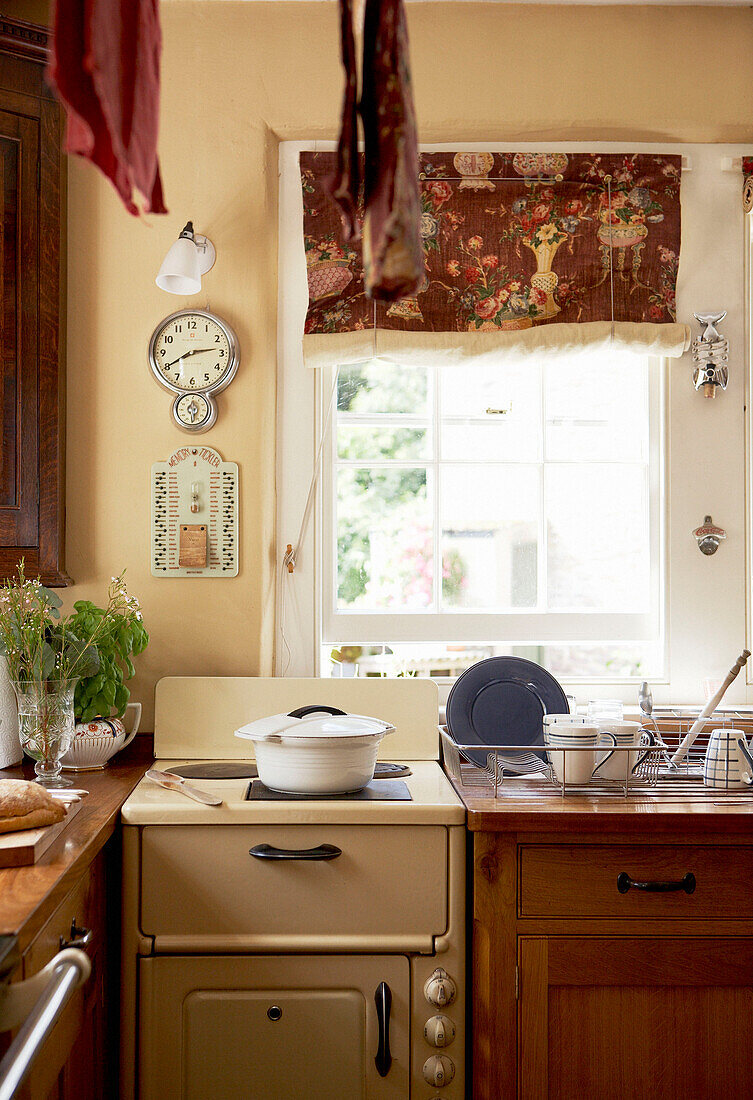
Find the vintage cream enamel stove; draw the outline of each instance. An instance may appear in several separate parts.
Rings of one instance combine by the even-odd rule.
[[[122,1095],[147,1100],[388,1100],[460,1100],[465,1094],[465,810],[438,763],[437,690],[432,681],[411,679],[331,679],[165,678],[157,686],[155,728],[156,768],[188,770],[191,783],[224,799],[220,807],[204,806],[144,778],[123,807],[124,861]],[[367,795],[317,798],[255,797],[249,744],[234,737],[232,731],[251,720],[314,703],[383,718],[397,728],[382,741],[380,759],[407,765],[410,772],[372,781]],[[235,778],[200,778],[218,767]]]

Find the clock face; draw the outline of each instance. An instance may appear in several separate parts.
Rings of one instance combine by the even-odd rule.
[[[212,400],[199,393],[187,393],[176,397],[174,405],[174,416],[179,426],[191,431],[204,431],[211,427],[216,417],[216,409]]]
[[[237,343],[234,333],[224,321],[207,311],[185,310],[169,316],[159,324],[152,335],[149,351],[149,360],[153,373],[162,384],[175,393],[218,392],[232,380],[238,365]]]

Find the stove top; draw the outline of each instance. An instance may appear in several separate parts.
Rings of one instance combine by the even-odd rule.
[[[340,678],[166,677],[158,682],[155,698],[155,768],[175,772],[223,801],[217,806],[205,806],[176,791],[166,790],[144,777],[123,805],[122,818],[125,824],[144,826],[322,824],[381,824],[442,825],[464,824],[466,809],[439,764],[438,701],[436,684],[417,678]],[[357,797],[289,798],[275,793],[256,798],[258,778],[249,743],[234,737],[234,731],[247,722],[314,704],[337,708],[343,712],[379,717],[395,728],[384,740],[383,750],[392,760],[378,763],[378,777],[368,787],[376,793]],[[246,798],[253,779],[251,798]]]
[[[436,760],[413,760],[405,762],[410,773],[399,779],[390,778],[372,781],[368,789],[386,792],[375,796],[328,796],[322,799],[287,797],[278,793],[247,799],[248,789],[260,781],[249,782],[249,762],[232,762],[245,775],[220,779],[191,777],[192,784],[222,799],[220,807],[205,806],[176,791],[166,790],[145,777],[140,781],[122,808],[122,818],[125,824],[144,825],[174,825],[313,824],[322,823],[373,824],[462,824],[465,820],[465,808]],[[153,766],[160,770],[183,773],[198,761],[167,759],[158,759]],[[394,791],[399,788],[402,794],[395,798]]]

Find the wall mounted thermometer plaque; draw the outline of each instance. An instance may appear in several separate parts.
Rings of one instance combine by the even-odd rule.
[[[233,381],[239,362],[239,350],[236,335],[227,323],[209,311],[190,309],[171,314],[159,323],[151,337],[148,354],[150,368],[158,381],[175,395],[171,414],[178,427],[188,432],[201,433],[212,427],[217,417],[217,407],[213,397]]]
[[[158,577],[235,577],[238,573],[238,468],[236,463],[224,462],[218,452],[208,447],[195,445],[178,448],[166,462],[153,463],[151,473],[151,574]]]

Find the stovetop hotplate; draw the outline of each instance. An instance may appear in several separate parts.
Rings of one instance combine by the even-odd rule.
[[[342,794],[323,794],[319,795],[284,793],[269,789],[258,778],[249,784],[245,797],[246,801],[380,801],[412,801],[412,797],[405,782],[398,779],[388,779],[377,782],[373,781],[359,791]]]
[[[255,763],[243,761],[203,761],[197,763],[185,764],[170,768],[171,772],[187,779],[210,779],[215,780],[230,779],[258,779],[258,772]],[[396,779],[412,775],[411,770],[406,764],[380,761],[376,763],[375,780]]]

